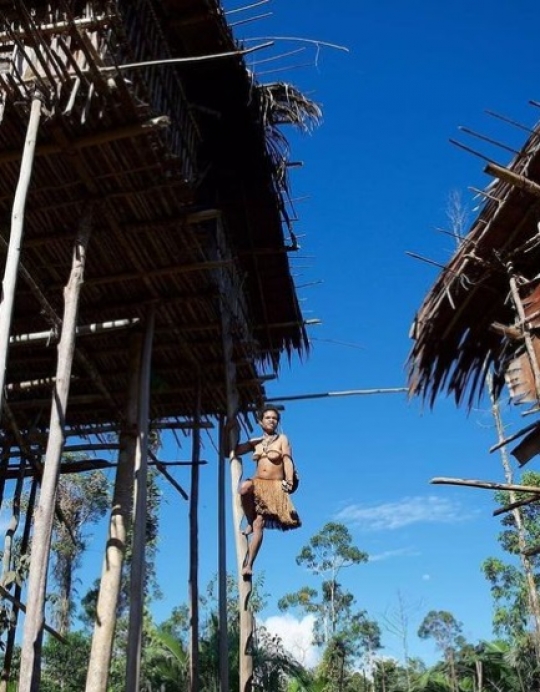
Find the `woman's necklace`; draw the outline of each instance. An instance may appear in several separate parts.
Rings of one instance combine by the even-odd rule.
[[[275,433],[277,434],[269,435],[264,435],[262,442],[262,449],[265,454],[268,450],[269,446],[273,444],[278,438],[279,437],[279,433]]]

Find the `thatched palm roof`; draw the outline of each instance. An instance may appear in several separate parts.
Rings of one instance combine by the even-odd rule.
[[[23,336],[59,327],[54,315],[62,317],[62,289],[68,278],[75,230],[89,204],[96,206],[79,314],[80,327],[116,320],[132,320],[130,329],[95,331],[79,338],[67,422],[72,426],[118,421],[126,401],[130,330],[139,329],[150,305],[158,305],[152,369],[152,419],[192,416],[201,382],[203,414],[226,411],[226,398],[221,313],[224,303],[234,328],[234,355],[242,410],[253,408],[263,401],[262,365],[276,371],[283,353],[304,352],[308,343],[288,259],[295,246],[287,224],[287,190],[268,137],[272,134],[259,88],[241,56],[176,65],[125,70],[106,69],[132,62],[212,55],[239,50],[216,0],[119,1],[115,3],[94,2],[95,17],[85,15],[86,2],[60,2],[53,17],[45,2],[25,3],[36,10],[36,26],[62,20],[69,25],[54,44],[55,32],[29,30],[28,18],[10,10],[12,3],[0,2],[6,23],[0,53],[8,68],[0,83],[0,95],[4,104],[0,129],[0,233],[7,243],[33,85],[46,92],[51,83],[41,63],[48,64],[57,84],[46,96],[48,109],[40,127],[26,215],[22,257],[23,268],[18,284],[7,376],[8,402],[22,430],[46,423],[56,359],[55,335],[31,342]],[[22,65],[27,57],[38,66],[38,73],[18,74],[10,61],[14,52]]]
[[[457,403],[466,402],[471,405],[484,387],[486,373],[493,365],[499,387],[503,380],[503,372],[511,359],[523,349],[522,327],[516,323],[516,313],[510,294],[509,277],[515,276],[523,300],[537,287],[540,264],[540,189],[527,183],[540,183],[540,129],[538,125],[507,169],[490,164],[485,169],[497,178],[486,191],[484,206],[458,249],[425,298],[413,324],[412,333],[414,343],[409,360],[409,380],[412,393],[422,395],[431,405],[440,393],[446,392],[454,397]]]

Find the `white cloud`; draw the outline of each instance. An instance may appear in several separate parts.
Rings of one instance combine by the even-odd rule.
[[[407,497],[395,502],[371,506],[352,504],[344,508],[335,516],[335,520],[354,525],[361,529],[368,531],[397,529],[417,523],[455,523],[471,519],[471,513],[467,514],[459,503],[437,496],[417,496],[415,497]]]
[[[400,548],[402,549],[389,550],[378,553],[373,555],[369,554],[369,562],[373,562],[382,561],[396,557],[413,556],[417,556],[421,554],[420,552],[412,548]]]
[[[312,645],[313,631],[313,627],[315,619],[313,615],[308,615],[299,620],[288,614],[281,616],[271,616],[261,623],[271,634],[279,636],[285,649],[299,662],[305,667],[310,668],[318,664],[320,658],[318,650]]]
[[[425,581],[429,581],[431,579],[431,575],[427,574],[423,574],[422,576],[422,580]]]

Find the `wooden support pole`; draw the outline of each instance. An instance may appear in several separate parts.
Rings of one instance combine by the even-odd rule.
[[[9,340],[15,294],[24,228],[24,221],[26,202],[33,167],[35,148],[42,110],[42,102],[40,97],[36,97],[32,102],[25,143],[23,152],[19,178],[15,195],[12,212],[10,238],[2,286],[2,300],[0,304],[0,413],[2,408],[4,397],[4,390]]]
[[[230,466],[231,488],[233,511],[233,526],[236,550],[238,583],[240,627],[240,645],[239,649],[240,667],[240,692],[251,692],[253,675],[253,658],[252,649],[254,620],[249,604],[252,591],[252,579],[242,577],[242,569],[248,547],[247,538],[242,535],[240,528],[244,515],[238,490],[243,470],[242,461],[233,453],[237,443],[237,432],[230,427],[229,438],[220,440],[225,445],[221,448],[233,450],[229,454]],[[239,411],[239,399],[236,383],[236,368],[232,359],[232,338],[229,331],[224,331],[224,344],[225,366],[227,381],[227,423],[234,422]],[[224,486],[225,473],[223,469],[220,479],[223,483],[223,498],[220,504],[219,514],[220,520],[220,575],[222,580],[221,589],[222,608],[226,610],[226,583],[225,546],[225,509]],[[224,649],[227,647],[225,622],[226,614],[221,612],[222,622],[220,632],[220,660],[222,668],[221,673],[221,692],[228,692],[228,674],[225,670],[227,659]]]
[[[189,596],[191,625],[190,630],[190,669],[189,692],[199,692],[200,686],[199,625],[199,534],[198,511],[200,470],[199,466],[200,456],[200,427],[195,427],[192,434],[192,461],[189,512]],[[197,390],[197,395],[195,421],[199,421],[201,410],[201,389],[200,380]]]
[[[132,511],[135,456],[137,443],[138,407],[138,396],[142,351],[142,338],[140,334],[133,334],[131,344],[129,379],[124,424],[119,436],[120,448],[109,522],[109,528],[96,611],[96,617],[86,683],[86,692],[106,692],[107,688],[116,624],[116,615],[121,587],[122,571]]]
[[[226,546],[227,542],[226,521],[226,505],[227,501],[226,484],[226,463],[222,453],[228,443],[225,436],[224,427],[224,417],[220,415],[218,429],[218,475],[217,479],[218,489],[218,609],[219,627],[218,636],[219,656],[220,692],[229,692],[229,675],[228,666],[221,661],[228,660],[229,651],[227,622],[228,618],[227,603],[227,563]]]
[[[21,604],[22,584],[16,583],[15,585],[12,604],[13,604],[10,620],[10,626],[7,635],[3,665],[1,676],[0,688],[1,692],[7,692],[9,683],[16,638],[19,611],[26,612],[26,608]],[[29,546],[31,528],[38,486],[38,479],[34,476],[28,498],[23,533],[20,544],[20,554],[23,555],[27,554]],[[45,623],[44,627],[47,632],[49,628]],[[58,633],[49,632],[56,637]]]
[[[241,290],[224,264],[218,276],[218,283],[220,298],[220,308],[223,364],[226,392],[226,427],[228,439],[224,439],[223,419],[220,420],[220,464],[218,492],[219,621],[220,692],[229,692],[227,619],[226,514],[225,489],[225,459],[229,457],[234,538],[236,548],[240,627],[239,640],[239,692],[251,692],[253,679],[253,617],[249,604],[252,591],[252,579],[243,577],[241,573],[248,547],[247,537],[242,535],[240,528],[244,514],[238,490],[242,472],[242,462],[235,454],[239,434],[235,425],[240,406],[236,364],[234,358],[234,340],[233,321],[237,325],[242,323],[243,315]],[[217,257],[227,259],[230,255],[220,223],[216,223]]]
[[[430,482],[431,484],[450,485],[464,486],[495,490],[507,491],[524,492],[540,495],[540,487],[516,484],[493,482],[478,480],[474,480],[440,477],[435,477]]]
[[[537,403],[540,403],[540,368],[532,340],[531,334],[527,326],[527,321],[524,307],[519,293],[519,289],[516,277],[513,273],[513,268],[510,263],[508,266],[510,289],[513,302],[521,324],[523,325],[523,334],[528,357],[534,378],[535,386],[535,391]]]
[[[27,612],[23,634],[19,692],[38,692],[40,685],[41,644],[43,631],[46,584],[57,484],[64,441],[63,433],[75,347],[75,334],[80,292],[83,281],[87,246],[90,234],[93,208],[90,204],[82,217],[74,245],[70,278],[64,292],[64,312],[61,338],[58,347],[58,356],[55,387],[53,393],[48,442],[45,457],[39,502],[35,514],[34,533],[32,543],[32,556],[28,580]]]
[[[145,553],[147,510],[148,429],[149,424],[151,363],[155,321],[155,305],[148,312],[141,367],[139,390],[138,430],[135,463],[132,561],[130,575],[130,600],[127,651],[126,676],[126,691],[139,692],[142,643],[143,612],[145,592]]]

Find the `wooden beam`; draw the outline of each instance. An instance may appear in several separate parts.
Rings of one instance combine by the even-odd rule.
[[[128,138],[136,137],[147,134],[153,131],[162,129],[170,125],[170,120],[165,116],[159,116],[150,120],[142,122],[136,125],[126,126],[107,131],[103,131],[74,140],[70,141],[65,145],[53,143],[43,144],[35,147],[35,156],[49,156],[63,153],[68,154],[76,152],[84,149]],[[21,150],[12,150],[0,153],[0,165],[20,160],[22,155]]]
[[[140,322],[140,318],[128,318],[130,319],[115,320],[111,321],[80,326],[76,328],[76,336],[78,337],[125,329],[137,326]],[[9,338],[12,345],[22,345],[30,343],[34,344],[37,342],[55,342],[58,337],[57,329],[53,329],[45,331],[27,334],[15,335]]]
[[[492,482],[480,480],[473,480],[442,477],[436,477],[429,482],[432,484],[466,486],[493,490],[523,492],[531,493],[540,496],[540,487],[506,483]]]
[[[40,35],[46,35],[64,33],[71,33],[74,28],[80,30],[93,31],[102,27],[108,26],[113,18],[113,15],[105,15],[98,17],[84,18],[45,24],[37,23],[36,28]],[[20,29],[18,30],[14,29],[7,32],[0,32],[0,43],[11,43],[15,37],[22,40],[28,37],[28,32]]]
[[[0,585],[0,592],[1,596],[9,601],[25,614],[26,612],[26,606],[19,600],[14,597],[4,586]],[[45,631],[46,631],[59,641],[64,644],[68,645],[68,641],[58,632],[50,626],[44,623],[43,627]]]
[[[484,170],[488,174],[519,189],[525,190],[536,197],[540,197],[540,185],[530,180],[525,176],[516,173],[508,169],[491,162],[486,165]]]
[[[536,496],[532,497],[529,497],[525,499],[515,501],[499,508],[493,511],[493,516],[498,516],[523,506],[536,502],[540,501],[540,497]]]
[[[164,276],[177,275],[185,274],[198,271],[206,271],[232,264],[233,260],[220,260],[216,261],[199,262],[190,264],[178,265],[151,270],[137,271],[91,278],[85,283],[92,286],[107,285],[127,281],[157,278]],[[58,286],[53,286],[53,288],[61,288]]]

